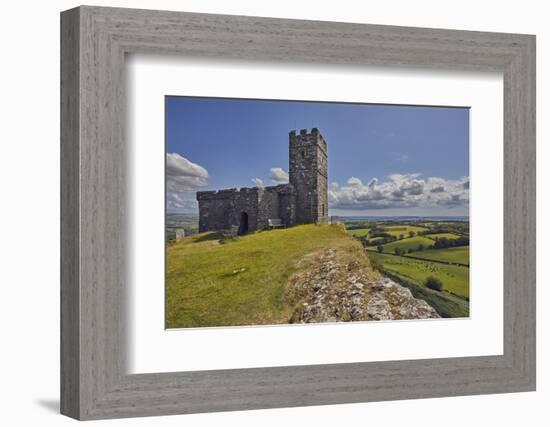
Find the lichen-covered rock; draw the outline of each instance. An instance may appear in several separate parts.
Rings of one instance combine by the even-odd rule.
[[[302,323],[379,320],[414,319],[437,318],[441,316],[425,301],[414,298],[408,289],[387,278],[376,276],[360,262],[341,262],[335,249],[328,249],[307,260],[308,267],[290,278],[285,290],[285,298],[289,301],[298,302],[296,311],[291,321]]]
[[[371,291],[369,295],[368,310],[369,317],[374,320],[416,319],[436,318],[440,317],[436,310],[423,300],[414,298],[410,290],[402,286],[388,278],[384,277],[371,284]]]

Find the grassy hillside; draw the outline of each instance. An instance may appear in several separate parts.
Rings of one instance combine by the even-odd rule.
[[[288,323],[295,308],[285,303],[283,298],[284,286],[291,274],[298,271],[297,262],[307,254],[326,248],[336,249],[340,257],[349,257],[368,264],[368,259],[364,255],[361,244],[338,225],[304,225],[286,229],[258,232],[220,243],[221,236],[216,233],[203,233],[189,237],[167,247],[167,328],[174,328]]]
[[[384,270],[409,278],[418,283],[423,283],[430,276],[437,276],[443,283],[443,289],[456,295],[467,298],[469,297],[469,268],[465,267],[417,260],[405,257],[369,252],[369,258],[383,266]],[[414,255],[418,254],[423,252],[415,252]],[[446,251],[449,249],[445,249],[441,251]]]
[[[435,249],[431,250],[419,251],[409,254],[412,256],[429,260],[433,260],[440,261],[469,265],[469,246],[461,246],[459,247],[453,247],[442,249]]]

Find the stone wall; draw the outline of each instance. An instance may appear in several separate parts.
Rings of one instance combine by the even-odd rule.
[[[256,187],[252,188],[233,189],[214,191],[197,192],[197,198],[199,205],[199,232],[227,230],[234,226],[240,226],[243,213],[247,215],[248,231],[255,231],[258,227],[258,196],[260,189]]]
[[[285,226],[295,225],[295,189],[288,184],[269,187],[261,187],[197,192],[197,198],[199,205],[199,232],[228,230],[232,227],[243,227],[243,214],[247,215],[247,232],[267,228],[269,219],[281,219]]]
[[[279,197],[275,187],[265,187],[260,189],[259,195],[258,208],[258,229],[264,229],[268,227],[268,219],[273,218],[278,218],[279,204]]]
[[[296,224],[296,190],[292,185],[288,184],[286,185],[277,186],[278,190],[279,200],[279,205],[278,218],[280,218],[285,226],[291,226]]]

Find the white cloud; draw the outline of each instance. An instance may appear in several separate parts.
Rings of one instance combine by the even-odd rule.
[[[457,180],[448,180],[438,177],[430,177],[425,180],[420,178],[420,174],[390,174],[386,181],[381,182],[376,178],[371,179],[366,185],[357,177],[350,177],[346,185],[341,187],[332,183],[329,190],[329,204],[331,208],[356,210],[379,209],[423,207],[445,207],[468,206],[469,200],[468,178],[464,177]]]
[[[251,179],[255,186],[263,188],[264,187],[264,183],[262,179],[257,177]]]
[[[420,195],[424,193],[424,189],[425,183],[423,180],[421,180],[414,179],[409,182],[405,183],[402,187],[403,191],[410,195]]]
[[[203,167],[190,161],[177,153],[168,153],[166,161],[166,178],[167,190],[170,192],[195,191],[198,189],[207,185],[209,176],[208,171]]]
[[[362,187],[363,185],[362,181],[358,178],[354,177],[350,177],[347,182],[347,184],[353,187]]]
[[[203,167],[189,160],[177,153],[167,153],[166,164],[166,187],[167,191],[166,200],[167,210],[170,212],[197,212],[198,208],[198,204],[196,200],[196,191],[208,184],[209,175],[207,170]]]
[[[181,192],[183,193],[168,192],[166,201],[167,207],[167,211],[172,212],[197,212],[198,208],[198,203],[196,199],[195,193],[189,193]]]
[[[289,178],[288,173],[281,168],[279,167],[274,167],[276,168],[271,168],[270,171],[269,177],[271,181],[274,185],[285,184],[289,182]]]

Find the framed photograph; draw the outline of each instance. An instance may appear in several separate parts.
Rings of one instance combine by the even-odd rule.
[[[451,318],[469,317],[469,108],[460,108],[298,101],[204,98],[167,96],[166,103],[166,190],[167,210],[166,329],[181,328],[358,321]],[[317,128],[284,131],[292,121],[323,123],[323,133]],[[406,173],[396,173],[395,168],[406,168]],[[257,135],[252,141],[246,136]]]
[[[61,412],[81,420],[329,404],[535,390],[535,36],[82,6],[61,13],[61,185]]]

